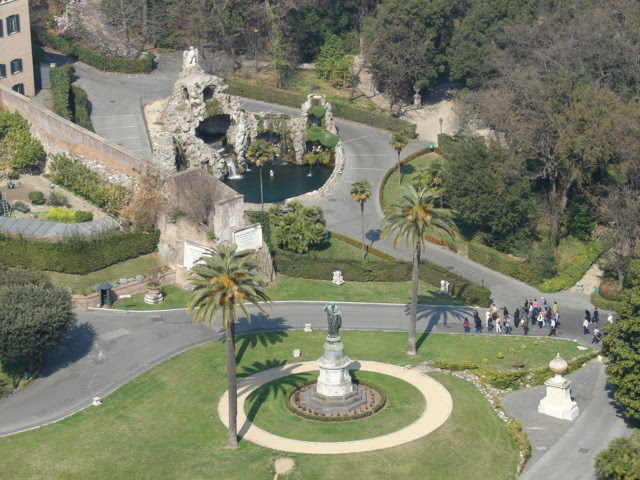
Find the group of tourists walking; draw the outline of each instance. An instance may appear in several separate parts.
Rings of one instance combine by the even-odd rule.
[[[583,331],[584,335],[588,335],[591,333],[593,334],[592,343],[599,344],[601,340],[603,335],[601,331],[598,327],[599,323],[599,312],[596,306],[595,308],[594,306],[593,313],[587,308],[584,315],[583,322]],[[607,318],[607,323],[612,324],[614,320],[613,314],[609,314]],[[593,331],[590,332],[591,327],[593,327]]]
[[[488,333],[511,334],[514,328],[523,328],[523,335],[528,335],[530,328],[537,325],[540,329],[544,327],[550,327],[549,336],[555,336],[557,333],[557,329],[560,324],[559,317],[559,308],[556,300],[552,304],[542,297],[539,302],[537,299],[526,299],[517,307],[513,313],[513,318],[510,316],[508,308],[505,306],[500,309],[494,304],[486,311],[485,316],[484,325],[477,309],[474,309],[473,316],[473,322],[476,333],[482,333],[484,327]],[[464,332],[469,334],[471,327],[469,320],[465,317],[463,321]]]

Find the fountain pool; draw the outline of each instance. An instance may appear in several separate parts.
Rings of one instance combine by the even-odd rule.
[[[313,166],[311,170],[312,176],[307,176],[310,170],[308,165],[294,165],[290,163],[273,163],[263,166],[262,177],[265,203],[276,203],[320,188],[327,180],[332,173],[333,167],[318,165]],[[246,172],[239,178],[226,178],[223,182],[239,193],[244,195],[246,203],[260,203],[260,189],[258,167],[252,166],[251,170]],[[270,170],[274,172],[270,176]]]

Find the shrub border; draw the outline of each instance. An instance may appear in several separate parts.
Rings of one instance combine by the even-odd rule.
[[[450,282],[450,294],[472,305],[488,305],[491,294],[489,289],[435,264],[425,259],[421,259],[419,278],[426,283],[437,288],[440,288],[440,280],[444,279]],[[371,247],[365,244],[365,251],[380,258],[397,264],[406,262],[400,262],[394,257],[386,253]],[[341,240],[358,248],[362,248],[362,242],[335,232],[329,232],[330,238]],[[288,252],[278,251],[274,258],[274,264],[278,272],[278,261],[277,259],[279,255],[286,256]],[[289,275],[295,278],[297,275]]]
[[[367,411],[352,415],[339,417],[325,416],[317,415],[299,411],[293,408],[290,401],[290,397],[298,390],[312,384],[316,383],[316,381],[309,381],[293,389],[285,395],[284,403],[286,410],[296,416],[310,420],[328,423],[339,423],[362,419],[371,416],[381,410],[386,405],[387,397],[381,386],[373,382],[361,381],[353,382],[358,384],[365,385],[375,390],[380,394],[381,398],[380,402],[372,409]]]
[[[122,73],[148,73],[153,71],[155,54],[150,52],[143,58],[109,57],[93,51],[80,45],[75,42],[53,34],[41,29],[36,28],[32,28],[32,36],[37,43],[47,46],[61,53],[100,70]]]

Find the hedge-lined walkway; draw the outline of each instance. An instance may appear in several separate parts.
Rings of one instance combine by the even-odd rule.
[[[0,232],[12,235],[19,235],[25,237],[56,238],[87,237],[103,233],[107,231],[117,229],[121,226],[111,216],[88,222],[76,223],[64,223],[5,217],[0,216]]]

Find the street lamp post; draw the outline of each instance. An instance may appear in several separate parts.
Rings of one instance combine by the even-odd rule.
[[[440,130],[440,134],[442,134],[443,120],[443,118],[441,117],[439,118]]]

